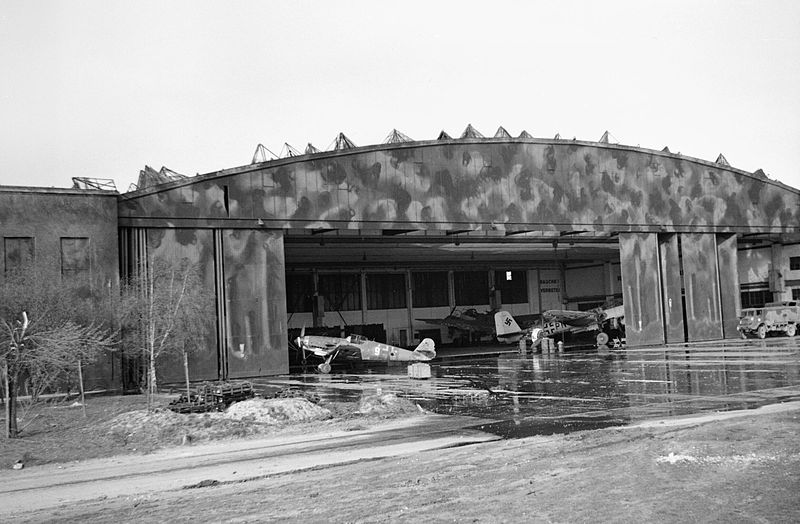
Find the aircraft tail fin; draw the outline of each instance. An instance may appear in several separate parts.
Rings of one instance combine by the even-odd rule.
[[[414,354],[418,356],[420,360],[430,360],[436,357],[436,353],[435,348],[435,344],[433,340],[429,338],[425,338],[414,350]]]
[[[508,311],[500,311],[495,314],[495,323],[496,335],[499,340],[504,341],[504,339],[509,339],[516,336],[517,340],[522,332],[518,324]]]

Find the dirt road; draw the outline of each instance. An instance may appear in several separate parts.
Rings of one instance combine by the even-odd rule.
[[[798,522],[800,513],[800,402],[789,402],[752,410],[650,422],[637,426],[574,433],[566,436],[535,437],[421,451],[410,445],[401,455],[384,458],[345,456],[298,471],[268,471],[277,457],[245,459],[237,465],[266,466],[266,473],[250,480],[207,477],[204,487],[177,487],[155,490],[148,488],[147,477],[132,476],[130,494],[75,501],[54,507],[41,503],[19,511],[4,511],[4,521],[127,522],[235,521],[240,522],[286,521],[303,522],[462,522],[578,521],[659,522]],[[299,467],[309,467],[311,454],[299,450],[291,454]],[[20,494],[0,493],[6,502]]]

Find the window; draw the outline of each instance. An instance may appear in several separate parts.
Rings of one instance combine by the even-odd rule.
[[[792,270],[800,270],[800,256],[796,257],[790,257],[789,262],[789,269]]]
[[[325,310],[333,312],[338,311],[346,311],[361,310],[361,304],[360,279],[360,274],[328,274],[326,275],[320,275],[318,283],[319,289],[319,294],[323,296],[325,300]]]
[[[34,237],[6,237],[4,240],[4,256],[5,254],[4,268],[5,272],[17,270],[25,267],[32,263],[34,259]]]
[[[77,238],[61,237],[61,272],[63,276],[72,277],[88,276],[90,269],[90,239],[85,237],[75,237]]]
[[[741,304],[742,308],[748,308],[763,307],[767,302],[771,302],[773,299],[773,294],[768,290],[757,290],[753,291],[745,291],[741,293]]]
[[[416,272],[412,273],[413,287],[413,307],[426,307],[449,306],[448,291],[448,274],[444,271],[438,271],[436,272]]]
[[[388,274],[367,274],[366,286],[367,290],[367,306],[369,310],[386,309],[392,309],[405,308],[407,303],[406,298],[406,291],[405,274],[401,273],[392,273]]]
[[[503,304],[516,304],[527,303],[528,299],[527,292],[527,273],[524,271],[495,271],[495,289],[501,292],[501,300]]]
[[[796,288],[792,289],[792,299],[795,300],[800,300],[800,288]]]
[[[313,312],[313,275],[309,273],[301,274],[291,273],[287,273],[286,278],[286,289],[287,311],[289,313]]]
[[[489,299],[488,275],[486,271],[458,271],[454,273],[454,285],[456,305],[460,306],[465,305],[489,305]]]

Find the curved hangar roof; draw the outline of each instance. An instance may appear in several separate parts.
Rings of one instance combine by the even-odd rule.
[[[452,139],[444,134],[439,140],[391,143],[294,156],[182,179],[120,195],[121,226],[188,227],[252,227],[327,229],[436,230],[445,231],[492,230],[510,233],[532,231],[680,231],[793,233],[800,231],[800,191],[775,181],[728,166],[726,162],[715,163],[670,153],[602,142],[523,137],[473,138]]]

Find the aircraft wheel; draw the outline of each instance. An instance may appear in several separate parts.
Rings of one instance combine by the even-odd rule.
[[[608,334],[604,332],[601,332],[597,334],[596,339],[597,345],[600,346],[607,345],[610,339]]]
[[[790,324],[786,329],[785,334],[789,337],[794,337],[796,333],[796,327],[794,324]]]
[[[326,374],[330,373],[331,369],[331,365],[327,363],[322,363],[317,366],[318,371],[323,374]]]
[[[766,328],[763,324],[758,327],[757,331],[757,335],[759,339],[764,339],[766,336]]]

